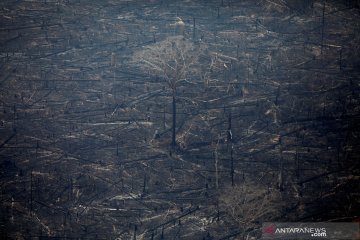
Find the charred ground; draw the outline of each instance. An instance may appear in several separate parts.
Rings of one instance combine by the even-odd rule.
[[[69,238],[96,239],[240,239],[244,236],[258,236],[258,229],[262,221],[351,221],[359,217],[359,157],[360,91],[359,6],[357,1],[262,1],[80,1],[44,1],[2,1],[0,21],[1,60],[0,87],[0,171],[1,177],[0,234],[3,239]],[[176,89],[176,146],[171,146],[173,106],[173,91],[162,74],[146,69],[140,55],[144,49],[165,46],[167,41],[184,41],[196,49],[202,49],[202,54],[187,80],[179,82]],[[175,21],[179,16],[185,25],[179,27]],[[164,65],[161,70],[174,68],[170,58],[168,67]]]

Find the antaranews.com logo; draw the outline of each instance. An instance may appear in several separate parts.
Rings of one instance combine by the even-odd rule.
[[[315,237],[326,237],[326,228],[317,228],[309,227],[311,228],[305,227],[289,227],[277,228],[276,225],[272,225],[268,227],[264,229],[263,228],[263,232],[271,235],[278,234],[310,234],[310,236]]]
[[[359,232],[359,223],[322,223],[324,222],[316,223],[311,223],[264,223],[262,229],[262,239],[326,239],[352,239],[357,240]]]

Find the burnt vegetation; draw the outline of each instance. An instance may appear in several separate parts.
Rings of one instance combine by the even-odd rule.
[[[259,229],[263,221],[352,221],[359,217],[360,69],[359,1],[308,0],[304,1],[287,0],[145,1],[114,1],[53,0],[11,1],[5,0],[0,2],[0,185],[0,239],[257,239],[261,233]]]

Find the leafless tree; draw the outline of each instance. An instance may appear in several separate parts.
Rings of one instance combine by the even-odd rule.
[[[248,181],[230,188],[224,189],[224,194],[220,194],[219,201],[219,205],[222,210],[224,210],[226,218],[231,222],[235,221],[239,226],[241,228],[244,234],[248,229],[256,227],[256,223],[260,222],[276,220],[276,217],[279,217],[281,213],[281,195],[279,191],[275,189],[272,189],[253,181]]]
[[[179,85],[196,85],[200,76],[201,68],[202,68],[200,60],[206,51],[206,45],[197,45],[181,36],[173,36],[152,45],[144,47],[143,49],[135,53],[133,57],[134,64],[138,65],[142,71],[147,72],[151,75],[161,78],[171,92],[172,100],[172,138],[171,145],[176,146],[176,117],[177,89]]]

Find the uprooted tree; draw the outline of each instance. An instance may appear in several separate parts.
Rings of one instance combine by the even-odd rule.
[[[171,92],[172,102],[172,133],[171,146],[176,146],[176,136],[177,126],[176,122],[177,112],[176,108],[177,100],[177,88],[181,85],[186,85],[194,87],[198,85],[200,77],[201,70],[204,65],[199,61],[206,54],[206,46],[203,44],[198,44],[186,39],[182,36],[173,36],[167,38],[164,40],[145,47],[141,50],[135,53],[133,57],[134,64],[138,66],[143,71],[152,76],[160,78]]]

